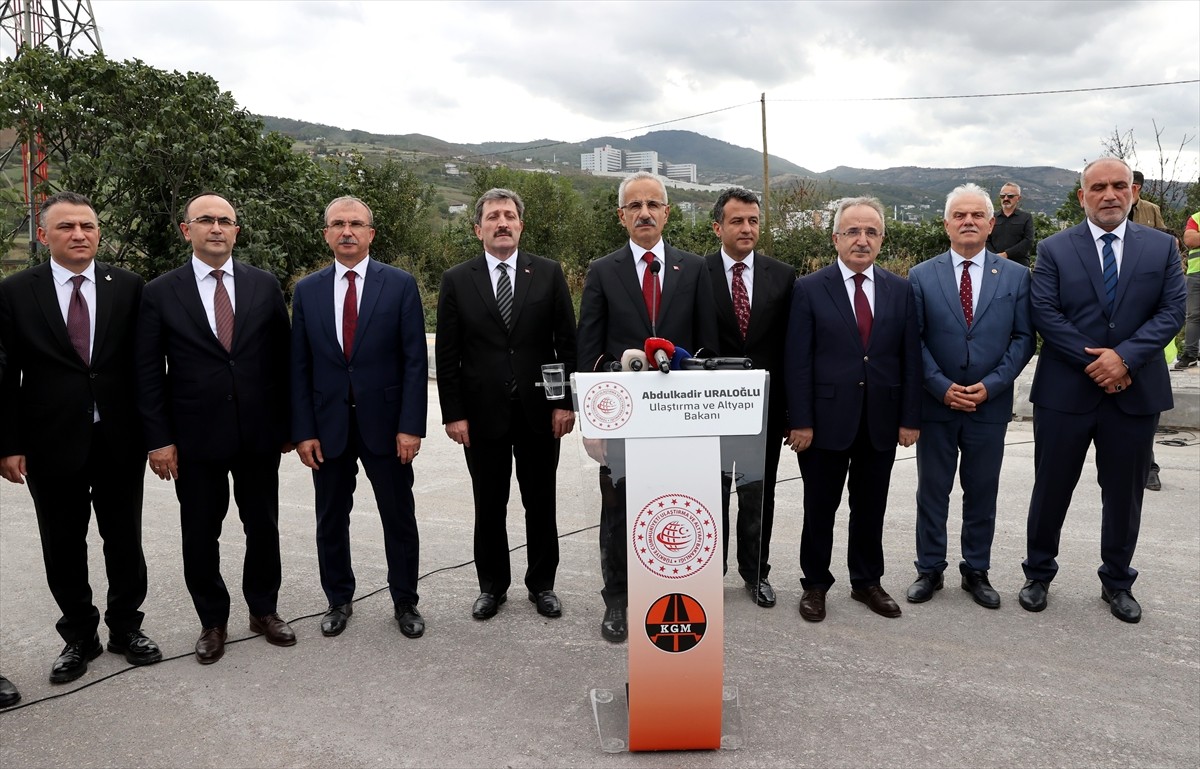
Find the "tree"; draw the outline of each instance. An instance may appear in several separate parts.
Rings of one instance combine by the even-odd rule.
[[[1081,182],[1077,179],[1073,188],[1068,194],[1063,204],[1056,212],[1056,217],[1061,221],[1070,225],[1079,224],[1084,220],[1085,216],[1083,209],[1078,196],[1081,189]]]

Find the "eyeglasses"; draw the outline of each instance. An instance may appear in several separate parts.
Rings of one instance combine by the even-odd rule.
[[[340,220],[336,220],[326,224],[326,229],[330,230],[339,231],[348,226],[351,230],[360,231],[366,228],[370,228],[372,224],[358,220],[354,220],[348,221]]]
[[[1019,196],[1016,194],[1008,194],[1002,193],[998,196],[1002,199],[1009,199],[1014,198]]]
[[[650,201],[632,201],[621,207],[628,212],[635,213],[643,209],[653,214],[657,213],[667,207],[667,203],[652,200]]]
[[[873,228],[862,229],[860,228],[851,228],[837,234],[853,239],[857,239],[864,234],[870,241],[883,236],[881,232]]]
[[[185,224],[197,224],[203,227],[210,227],[215,224],[224,229],[236,227],[238,223],[233,219],[224,216],[220,217],[214,217],[205,215],[194,218],[185,222]]]

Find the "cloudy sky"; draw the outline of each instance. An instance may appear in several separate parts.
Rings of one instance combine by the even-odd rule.
[[[1158,156],[1151,121],[1157,121],[1171,155],[1190,136],[1180,173],[1195,179],[1200,139],[1200,84],[1190,84],[1048,95],[894,101],[906,98],[1099,88],[1200,78],[1200,2],[749,2],[343,2],[242,0],[238,2],[92,0],[106,54],[112,59],[138,58],[159,68],[208,72],[244,106],[255,112],[383,133],[420,133],[455,142],[564,140],[574,142],[608,134],[632,139],[653,124],[700,133],[761,150],[760,94],[766,92],[769,151],[817,172],[841,165],[869,168],[898,166],[1047,165],[1075,169],[1101,153],[1101,137],[1133,128],[1140,168],[1157,177]]]

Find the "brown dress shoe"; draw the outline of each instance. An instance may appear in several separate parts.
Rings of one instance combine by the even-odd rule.
[[[195,646],[195,653],[199,664],[213,664],[223,656],[227,637],[226,626],[221,625],[203,630]]]
[[[812,622],[819,622],[826,618],[825,600],[826,590],[818,588],[805,589],[799,602],[799,612],[803,619]]]
[[[278,646],[291,646],[296,644],[296,636],[288,624],[282,619],[278,613],[272,613],[261,617],[249,616],[250,631],[264,635],[269,643]]]
[[[860,589],[852,589],[851,597],[855,600],[865,603],[874,612],[884,617],[893,618],[901,616],[901,610],[897,604],[882,587],[876,585]]]

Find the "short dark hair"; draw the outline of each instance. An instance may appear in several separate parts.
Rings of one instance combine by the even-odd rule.
[[[511,190],[503,188],[492,188],[483,194],[477,201],[474,208],[474,224],[479,226],[482,222],[482,213],[486,201],[511,200],[516,207],[518,215],[518,219],[523,221],[525,206],[520,196],[515,192]]]
[[[1134,184],[1143,185],[1145,180],[1144,175],[1141,171],[1133,171],[1132,175]]]
[[[220,193],[208,190],[205,190],[193,196],[186,201],[183,206],[180,213],[180,221],[186,223],[190,206],[197,200],[203,197],[212,196],[220,198],[228,203],[234,208],[236,217],[236,206],[225,196]]]
[[[749,204],[753,204],[761,208],[761,204],[757,195],[748,189],[741,187],[731,187],[722,191],[713,207],[712,214],[713,221],[719,223],[723,223],[724,210],[727,203],[731,200],[737,200]]]
[[[86,206],[96,213],[94,207],[89,198],[81,194],[66,190],[64,190],[50,196],[41,204],[38,222],[39,226],[43,225],[45,213],[56,204],[63,203]]]

